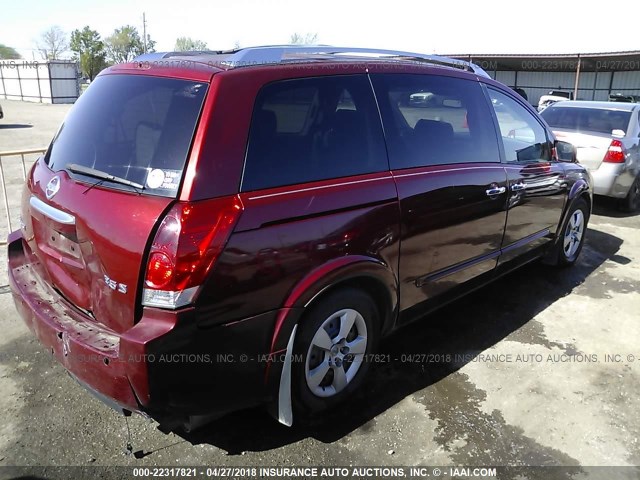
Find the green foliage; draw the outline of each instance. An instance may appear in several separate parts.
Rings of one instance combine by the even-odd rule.
[[[0,44],[0,59],[20,59],[21,55],[13,48],[2,44]]]
[[[81,70],[83,75],[92,81],[100,71],[107,66],[106,59],[105,43],[101,40],[99,33],[86,25],[82,30],[74,30],[71,35],[70,50],[74,52],[76,60],[79,61]]]
[[[189,37],[178,37],[176,41],[174,49],[176,51],[203,51],[208,49],[207,43],[203,41],[199,40],[195,40]]]
[[[105,47],[108,60],[112,63],[120,63],[129,62],[139,55],[143,54],[145,50],[143,40],[135,27],[127,25],[114,30],[113,34],[105,39]],[[155,42],[147,34],[146,51],[151,52],[155,51]]]

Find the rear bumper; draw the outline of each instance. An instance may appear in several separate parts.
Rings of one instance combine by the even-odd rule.
[[[71,375],[111,407],[165,417],[204,414],[222,414],[264,401],[268,397],[265,376],[270,343],[277,311],[271,312],[231,324],[202,329],[198,327],[193,308],[174,311],[146,308],[140,321],[123,333],[115,333],[75,308],[43,281],[39,263],[26,254],[21,231],[10,234],[8,241],[8,266],[9,282],[17,310],[29,328]]]
[[[594,194],[608,196],[616,198],[622,198],[626,197],[637,173],[624,164],[618,164],[602,162],[597,170],[590,170],[593,180],[594,190]]]
[[[9,283],[17,310],[29,328],[39,340],[72,375],[80,382],[110,398],[121,408],[138,412],[141,407],[130,382],[128,372],[140,366],[130,365],[120,359],[121,339],[112,332],[96,323],[90,321],[89,317],[77,311],[43,281],[38,271],[41,266],[37,263],[30,263],[25,255],[21,233],[13,231],[8,240],[8,269]]]

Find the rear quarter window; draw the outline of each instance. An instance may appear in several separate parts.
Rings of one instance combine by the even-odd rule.
[[[207,84],[182,80],[136,75],[106,75],[97,78],[90,87],[78,100],[68,115],[51,144],[46,160],[51,169],[58,171],[72,164],[92,168],[143,185],[145,193],[173,197],[177,194],[188,153],[207,89]],[[130,187],[108,181],[102,181],[103,186],[126,189]],[[71,173],[75,177],[83,178],[83,174]],[[88,177],[87,181],[99,181]]]
[[[254,106],[241,190],[248,191],[383,171],[388,169],[382,129],[373,94],[367,77],[363,75],[344,75],[287,80],[272,83],[261,88]]]

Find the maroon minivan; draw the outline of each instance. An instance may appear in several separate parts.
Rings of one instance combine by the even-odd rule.
[[[581,250],[592,204],[590,178],[570,145],[555,140],[547,125],[517,93],[492,79],[475,64],[406,52],[324,47],[263,47],[224,52],[150,54],[103,71],[74,105],[46,152],[30,170],[22,200],[21,229],[10,234],[8,249],[9,276],[16,307],[31,330],[77,380],[113,407],[186,423],[263,403],[284,425],[337,404],[361,384],[379,339],[394,329],[538,257],[556,265],[573,265]]]

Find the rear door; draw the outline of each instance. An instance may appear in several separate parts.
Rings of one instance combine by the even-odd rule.
[[[76,103],[64,121],[45,156],[39,160],[30,175],[22,212],[26,240],[44,268],[47,282],[71,303],[109,328],[120,333],[133,325],[144,252],[151,233],[159,218],[176,197],[195,128],[207,89],[207,83],[137,75],[104,75],[97,78]]]
[[[489,94],[498,124],[508,179],[508,215],[503,244],[503,250],[500,263],[506,262],[544,245],[554,238],[560,220],[567,194],[567,185],[562,164],[552,159],[552,143],[545,128],[536,116],[525,108],[523,104],[514,97],[496,89],[488,88]]]
[[[401,308],[405,309],[436,296],[471,279],[492,271],[496,265],[506,221],[507,177],[500,160],[498,146],[489,106],[479,83],[459,78],[433,75],[376,74],[372,78],[384,124],[390,161],[401,205],[401,252],[399,265]]]

